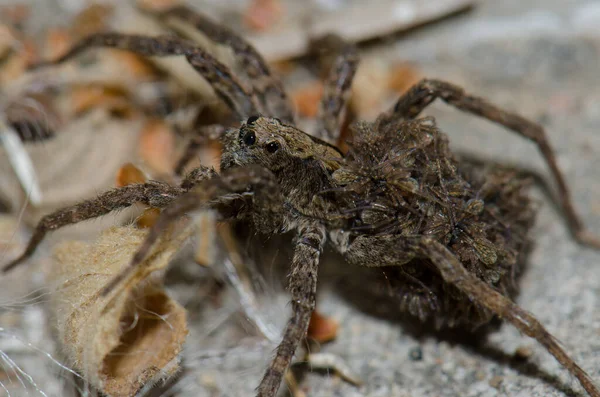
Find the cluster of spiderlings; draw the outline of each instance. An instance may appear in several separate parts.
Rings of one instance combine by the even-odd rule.
[[[353,235],[369,234],[383,236],[432,236],[447,245],[470,271],[508,296],[514,296],[517,291],[515,278],[520,272],[528,242],[527,234],[533,223],[535,212],[526,194],[529,182],[511,170],[496,167],[480,168],[454,157],[448,147],[448,138],[436,126],[432,118],[355,124],[349,151],[342,161],[342,166],[333,175],[340,187],[335,193],[348,229]],[[401,310],[408,312],[424,321],[434,317],[438,326],[477,326],[491,321],[491,314],[471,301],[454,287],[445,283],[428,260],[415,258],[400,268],[385,269],[386,278],[392,286]]]

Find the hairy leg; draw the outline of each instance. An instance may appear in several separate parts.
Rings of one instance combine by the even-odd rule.
[[[176,6],[158,14],[159,17],[166,18],[174,17],[191,24],[213,41],[228,46],[233,50],[243,69],[261,106],[260,111],[262,115],[279,118],[286,122],[294,123],[294,114],[286,93],[280,80],[274,76],[263,57],[257,52],[255,48],[235,32],[224,26],[214,22],[205,16],[185,6]]]
[[[291,297],[292,315],[285,329],[283,338],[276,351],[275,356],[272,360],[257,390],[257,397],[274,397],[277,393],[283,377],[300,342],[306,335],[311,315],[315,307],[317,278],[319,259],[325,239],[325,231],[319,226],[308,225],[299,230],[295,243],[295,249],[288,281]]]
[[[158,208],[163,207],[185,192],[180,188],[171,186],[165,183],[153,182],[141,184],[130,185],[108,191],[93,199],[87,200],[69,207],[64,208],[43,217],[38,224],[23,254],[16,258],[3,268],[3,272],[7,272],[29,258],[41,242],[47,233],[68,225],[74,224],[104,215],[116,210],[125,208],[139,202]]]
[[[183,181],[180,187],[172,186],[162,182],[152,181],[141,184],[133,184],[105,192],[97,197],[56,211],[43,217],[38,224],[23,253],[4,267],[1,272],[7,272],[26,260],[33,254],[48,232],[56,230],[60,228],[104,215],[116,210],[125,208],[139,202],[155,208],[164,208],[199,182],[208,178],[214,174],[214,170],[205,167],[201,167],[190,172]]]
[[[107,295],[142,263],[166,227],[185,214],[193,210],[214,208],[221,212],[226,213],[232,202],[250,195],[252,196],[252,207],[255,212],[255,221],[259,222],[258,227],[267,225],[276,228],[281,217],[277,216],[282,207],[281,198],[275,177],[267,170],[261,167],[253,166],[242,168],[235,168],[225,171],[222,175],[203,181],[186,193],[180,196],[163,210],[152,227],[128,266],[109,283],[101,293]],[[229,217],[233,217],[238,214],[227,213]],[[247,191],[250,185],[251,190]]]
[[[561,204],[573,234],[579,242],[600,249],[600,238],[594,235],[586,229],[581,219],[576,213],[568,186],[558,165],[554,151],[551,147],[543,127],[515,113],[509,112],[489,103],[482,98],[470,95],[461,88],[443,81],[425,79],[416,84],[409,91],[399,98],[391,112],[381,118],[379,122],[385,122],[399,118],[411,119],[417,117],[421,112],[438,97],[448,104],[466,112],[474,114],[501,125],[534,142],[537,146],[549,167],[558,186]]]
[[[340,131],[345,115],[346,106],[350,96],[350,89],[359,61],[358,51],[355,46],[346,42],[338,36],[331,34],[314,41],[311,44],[325,61],[326,66],[329,70],[324,86],[323,96],[319,105],[318,116],[318,125],[315,136],[335,145],[339,139]],[[332,56],[331,61],[327,61]]]
[[[38,63],[33,68],[56,64],[71,59],[87,49],[95,47],[110,47],[130,51],[147,56],[170,56],[181,55],[185,56],[192,67],[209,82],[217,94],[232,110],[240,119],[244,119],[259,112],[259,105],[255,97],[247,89],[244,85],[235,78],[227,67],[203,50],[197,47],[193,43],[174,36],[165,36],[151,37],[139,35],[132,35],[108,32],[95,34],[83,39],[77,43],[65,54],[55,60]]]
[[[474,275],[466,270],[459,260],[443,245],[434,239],[424,238],[419,242],[419,247],[423,255],[429,258],[440,273],[445,282],[452,284],[461,290],[473,301],[488,309],[504,320],[509,322],[522,332],[538,341],[555,357],[560,364],[576,377],[590,396],[595,397],[600,397],[600,393],[589,376],[562,348],[559,341],[551,335],[535,317],[492,288]]]

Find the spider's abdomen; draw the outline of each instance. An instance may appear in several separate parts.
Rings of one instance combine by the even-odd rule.
[[[448,149],[447,137],[436,128],[432,118],[383,125],[360,123],[344,165],[333,175],[340,187],[337,199],[341,207],[339,211],[345,215],[343,228],[347,237],[338,247],[345,255],[348,261],[363,266],[384,267],[387,289],[399,303],[401,309],[424,320],[435,317],[438,326],[471,325],[476,326],[490,321],[492,316],[485,310],[472,304],[468,298],[454,287],[446,284],[428,260],[419,253],[415,242],[424,236],[436,238],[450,249],[468,270],[503,294],[513,296],[517,291],[516,278],[520,273],[528,243],[528,232],[533,223],[535,212],[527,195],[528,181],[512,170],[480,166],[457,160]]]

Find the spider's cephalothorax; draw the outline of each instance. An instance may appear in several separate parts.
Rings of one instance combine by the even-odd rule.
[[[331,35],[312,44],[331,55],[315,133],[311,136],[294,127],[293,112],[281,83],[271,73],[263,58],[237,34],[180,5],[161,13],[166,17],[177,17],[193,25],[213,41],[231,46],[244,71],[245,81],[239,80],[228,68],[193,43],[173,36],[151,37],[102,32],[88,37],[52,64],[68,60],[89,47],[113,47],[153,56],[182,55],[213,87],[218,95],[229,107],[238,120],[244,120],[240,128],[228,130],[221,136],[224,143],[220,175],[204,166],[190,172],[178,187],[155,181],[113,189],[97,197],[45,216],[39,223],[24,253],[5,267],[5,272],[30,257],[47,232],[141,202],[163,210],[129,265],[103,292],[110,293],[142,262],[165,227],[180,216],[197,209],[212,209],[224,220],[244,219],[258,232],[270,234],[293,230],[296,234],[288,281],[292,312],[281,341],[256,393],[260,396],[274,397],[300,341],[304,339],[315,304],[319,258],[325,243],[330,242],[352,265],[395,268],[399,305],[422,320],[432,317],[441,325],[479,325],[497,316],[538,341],[579,381],[591,397],[600,397],[600,392],[590,378],[562,348],[559,342],[529,313],[511,301],[521,256],[528,242],[527,234],[535,214],[525,192],[528,182],[505,169],[486,171],[457,160],[449,151],[446,136],[439,131],[432,119],[416,119],[422,110],[438,98],[459,109],[495,122],[536,143],[557,183],[563,209],[575,238],[582,243],[600,248],[600,240],[588,232],[574,210],[566,182],[557,165],[555,157],[542,127],[516,114],[501,109],[444,81],[422,80],[398,99],[395,106],[372,123],[356,123],[350,149],[344,157],[335,146],[358,59],[356,48]]]
[[[264,167],[274,174],[280,190],[288,205],[300,214],[316,217],[324,217],[323,209],[318,205],[323,202],[317,193],[332,187],[331,173],[340,167],[339,160],[342,156],[339,150],[309,135],[290,125],[284,124],[278,119],[253,116],[237,130],[232,130],[225,134],[223,140],[224,146],[221,162],[221,169],[225,170],[237,166],[256,165]]]

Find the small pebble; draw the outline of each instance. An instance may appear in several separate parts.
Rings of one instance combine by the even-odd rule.
[[[516,360],[520,361],[524,361],[531,357],[532,353],[533,353],[531,348],[527,346],[519,346],[515,351],[513,356]]]
[[[415,346],[417,347],[412,348],[409,353],[409,356],[412,361],[421,361],[423,358],[423,352],[420,346]]]
[[[503,377],[501,376],[495,376],[491,378],[489,382],[489,385],[494,388],[497,389],[499,388],[503,380]]]

